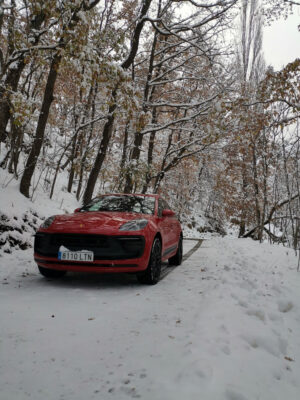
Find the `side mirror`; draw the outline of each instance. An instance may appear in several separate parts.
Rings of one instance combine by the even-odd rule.
[[[164,209],[162,212],[162,217],[171,217],[175,215],[175,212],[169,209]]]
[[[76,208],[74,211],[74,213],[76,213],[80,212],[81,208]]]

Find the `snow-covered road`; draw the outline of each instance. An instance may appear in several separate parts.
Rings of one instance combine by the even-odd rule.
[[[71,274],[58,281],[47,280],[39,275],[32,259],[31,251],[17,251],[12,255],[4,255],[0,261],[0,400],[43,400],[122,399],[139,398],[149,400],[278,400],[298,400],[300,396],[300,273],[296,273],[297,259],[293,252],[282,247],[256,243],[250,240],[225,239],[217,238],[205,242],[187,261],[170,273],[155,286],[141,286],[133,276],[115,276]],[[185,244],[185,253],[196,243],[188,240]]]

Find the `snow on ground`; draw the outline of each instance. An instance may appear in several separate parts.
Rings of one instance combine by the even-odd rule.
[[[32,250],[16,251],[12,254],[4,254],[0,259],[0,398],[4,400],[61,400],[80,400],[84,399],[119,400],[137,398],[148,400],[283,400],[298,400],[300,396],[300,312],[299,308],[300,290],[300,274],[296,273],[297,259],[292,251],[279,246],[261,245],[249,239],[228,239],[215,238],[203,242],[202,246],[181,266],[172,270],[155,286],[145,286],[138,284],[134,276],[70,274],[58,281],[46,279],[39,275],[32,259]],[[189,241],[185,243],[185,252],[197,242]]]
[[[49,194],[39,186],[39,190],[35,191],[32,199],[28,199],[19,193],[19,186],[20,182],[14,179],[11,174],[9,174],[4,170],[0,168],[0,211],[9,217],[19,216],[31,210],[38,213],[42,217],[48,217],[54,214],[60,214],[73,212],[74,209],[80,206],[80,204],[71,193],[68,193],[65,187],[57,185],[61,189],[55,190],[52,201],[49,198]]]
[[[14,179],[11,174],[0,168],[0,253],[5,252],[10,253],[16,248],[25,249],[32,246],[33,236],[44,218],[48,217],[55,214],[62,214],[68,212],[73,212],[79,205],[74,196],[66,191],[64,187],[60,186],[60,189],[55,192],[52,200],[49,199],[49,195],[40,187],[34,192],[33,199],[30,200],[19,193],[19,182]]]

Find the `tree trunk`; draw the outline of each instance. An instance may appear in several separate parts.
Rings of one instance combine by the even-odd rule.
[[[151,170],[153,159],[154,144],[155,140],[156,133],[154,130],[150,135],[148,149],[148,154],[147,163],[148,161],[147,169],[148,167],[147,172],[145,178],[145,182],[142,191],[142,193],[146,193],[148,189],[149,184],[152,178],[151,174]]]
[[[87,140],[85,144],[86,145],[83,145],[83,141],[81,141],[80,146],[80,154],[82,154],[82,156],[80,162],[80,166],[79,179],[77,188],[76,195],[77,200],[81,199],[80,198],[83,180],[85,169],[85,165],[88,153],[88,150],[93,133],[94,127],[94,123],[91,123]],[[94,87],[94,89],[92,85],[91,88],[88,103],[89,104],[88,108],[90,108],[90,104],[92,104],[91,109],[91,114],[90,119],[93,120],[95,116],[95,108],[96,108],[95,104],[96,98],[98,91],[98,85],[97,80]],[[84,153],[83,151],[83,147],[85,148]],[[87,108],[86,113],[88,110]]]
[[[53,100],[53,96],[55,84],[58,72],[58,68],[61,60],[61,55],[58,53],[56,53],[52,61],[48,77],[41,109],[38,121],[35,138],[33,142],[32,148],[28,157],[23,175],[21,180],[20,187],[20,191],[24,196],[29,197],[29,190],[32,178],[37,162],[43,142],[46,125],[47,122],[51,104]]]
[[[67,190],[70,194],[71,192],[75,174],[75,167],[74,160],[76,159],[78,148],[77,138],[79,133],[78,130],[74,136],[72,145],[71,158],[71,164],[68,182]],[[75,125],[75,129],[77,129],[76,127]]]
[[[152,131],[150,135],[148,149],[148,155],[147,160],[148,166],[147,172],[145,178],[145,182],[142,191],[142,193],[146,193],[150,182],[152,178],[151,173],[151,169],[153,161],[153,155],[156,132],[157,131]],[[157,111],[156,106],[153,110],[152,119],[152,125],[156,124],[157,122]]]
[[[126,162],[127,155],[127,151],[129,132],[129,122],[128,120],[125,127],[123,143],[122,155],[120,165],[120,177],[119,181],[118,190],[121,191],[122,183],[123,185],[124,173],[124,169]]]
[[[253,178],[254,193],[255,199],[255,205],[256,223],[260,228],[258,229],[257,236],[258,241],[262,241],[263,230],[261,228],[261,212],[259,202],[259,189],[258,178],[257,165],[256,148],[256,144],[254,141],[252,148],[252,158]]]
[[[246,210],[244,202],[243,203],[241,212],[241,216],[239,226],[239,237],[243,237],[246,231]],[[242,173],[242,191],[244,200],[246,200],[247,196],[247,187],[248,185],[246,175],[246,163],[244,159],[243,158]]]
[[[117,85],[112,92],[112,96],[111,105],[109,106],[108,117],[103,130],[103,135],[100,144],[97,156],[92,169],[89,176],[86,188],[84,193],[83,200],[83,204],[87,204],[91,201],[96,182],[103,163],[106,155],[107,150],[110,140],[112,134],[115,117],[115,111],[117,106],[116,101],[117,89]]]
[[[7,91],[2,87],[0,90],[0,141],[5,142],[7,135],[6,129],[8,122],[10,118],[10,110],[9,95]],[[24,60],[21,60],[18,65],[17,69],[11,69],[8,73],[7,78],[5,81],[4,87],[9,89],[15,92],[17,89],[18,83],[22,72],[25,66]]]
[[[24,69],[26,64],[25,59],[25,53],[21,53],[16,63],[16,66],[11,68],[6,71],[6,76],[3,87],[0,88],[0,142],[5,142],[7,135],[6,129],[10,116],[9,91],[11,89],[14,93],[17,89],[21,74]],[[31,17],[29,34],[33,32],[37,32],[41,27],[45,19],[44,11],[39,12],[41,13]],[[32,43],[33,46],[37,45],[40,39],[40,35],[34,35],[34,39]],[[12,47],[11,51],[12,53],[14,49]]]
[[[133,161],[138,162],[140,155],[140,150],[142,143],[143,139],[143,135],[139,132],[135,132],[134,147],[131,154],[130,161]],[[135,174],[131,167],[130,168],[126,173],[126,182],[125,184],[124,193],[131,193],[133,189],[134,183],[134,178]],[[137,168],[136,166],[133,168]]]
[[[19,155],[21,151],[21,146],[23,142],[23,137],[24,135],[23,128],[24,127],[16,125],[12,120],[11,125],[11,156],[8,168],[8,171],[15,174],[16,178],[18,177],[17,169],[19,157]]]
[[[152,78],[154,67],[154,60],[155,52],[158,40],[158,33],[159,32],[155,31],[151,50],[148,70],[147,79],[144,90],[143,111],[145,114],[148,110],[148,106],[145,104],[149,101],[151,102],[153,98],[155,90],[155,85],[150,92],[150,82]],[[134,161],[136,164],[135,169],[138,168],[138,163],[140,156],[143,139],[143,135],[140,130],[135,132],[134,137],[134,146],[130,156],[130,161]],[[133,191],[135,171],[130,169],[126,171],[126,181],[124,191],[125,193],[129,193]],[[158,13],[159,15],[160,9],[160,5]],[[154,109],[151,113],[155,113]],[[160,70],[159,67],[157,74]]]
[[[165,169],[167,158],[168,153],[171,146],[173,137],[173,133],[171,132],[169,135],[168,139],[168,143],[162,163],[161,168],[161,169],[155,180],[154,187],[154,193],[157,193],[161,182],[163,179],[165,175]]]

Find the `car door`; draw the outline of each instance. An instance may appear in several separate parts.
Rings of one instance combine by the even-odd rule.
[[[179,235],[178,230],[178,222],[176,217],[175,215],[173,216],[166,217],[166,218],[168,222],[168,226],[169,246],[173,248],[175,247],[173,246],[177,246],[178,238]],[[164,209],[167,209],[172,210],[168,203],[164,200],[162,198]]]
[[[176,220],[175,216],[162,216],[162,212],[166,209],[171,209],[164,199],[159,198],[158,203],[158,216],[160,220],[160,230],[162,235],[163,241],[163,245],[162,254],[164,258],[173,252],[176,248],[178,240],[178,235],[176,229],[176,224],[177,220]]]
[[[162,236],[162,254],[164,254],[171,245],[170,231],[170,227],[169,218],[167,217],[163,217],[162,214],[163,209],[164,211],[165,206],[164,202],[160,197],[158,200],[158,211],[157,215],[159,220],[159,224],[160,232]]]

